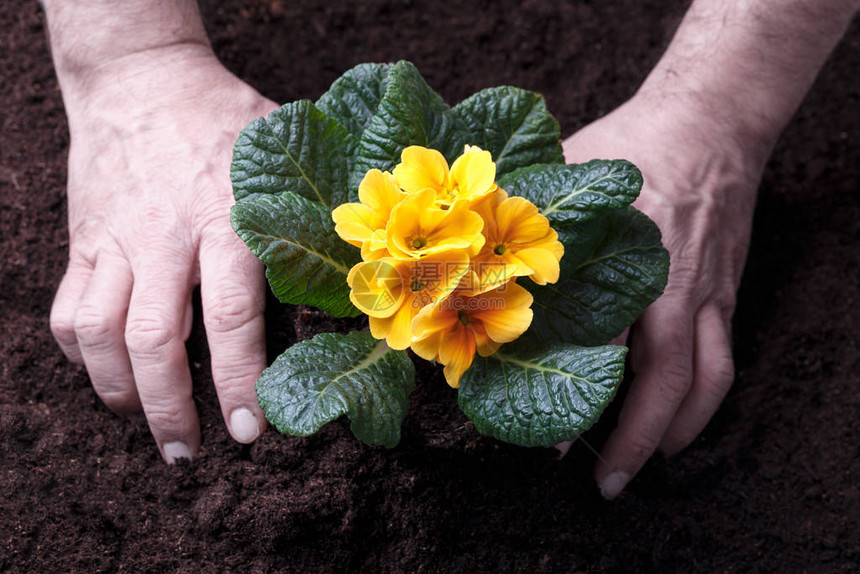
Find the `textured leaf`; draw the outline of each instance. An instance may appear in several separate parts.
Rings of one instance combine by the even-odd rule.
[[[360,138],[366,126],[374,116],[388,86],[388,77],[392,64],[363,63],[346,72],[332,84],[329,90],[318,99],[316,106],[330,118],[335,119],[357,138]]]
[[[274,294],[284,303],[313,305],[336,317],[356,316],[360,313],[349,300],[349,289],[346,278],[350,268],[360,260],[359,250],[340,239],[335,232],[330,209],[290,192],[275,195],[261,195],[233,205],[231,216],[233,228],[251,250],[266,266],[266,274]]]
[[[401,426],[409,404],[409,396],[414,386],[414,365],[405,352],[391,350],[384,341],[374,339],[368,332],[353,332],[347,335],[324,333],[296,344],[283,353],[262,374],[256,385],[258,400],[268,419],[281,433],[304,436],[317,432],[321,426],[346,414],[352,422],[351,429],[355,436],[370,444],[392,447],[399,443]]]
[[[490,151],[496,164],[497,179],[516,169],[536,164],[564,164],[559,124],[548,111],[543,97],[536,93],[509,86],[502,86],[483,90],[471,96],[452,109],[470,129],[471,135],[469,143]]]
[[[525,197],[538,206],[555,228],[585,221],[630,204],[637,198],[643,182],[640,171],[631,163],[624,160],[593,160],[583,164],[559,165],[537,165],[520,169],[500,179],[499,185],[513,195]]]
[[[374,168],[384,171],[393,169],[400,160],[402,150],[411,145],[419,145],[440,151],[450,162],[463,153],[464,145],[468,143],[469,131],[463,122],[437,94],[428,86],[415,67],[410,62],[400,61],[391,67],[388,77],[388,85],[375,115],[362,134],[350,178],[350,188],[354,193],[366,172]]]
[[[473,421],[478,431],[504,441],[523,446],[551,446],[567,440],[573,440],[593,424],[613,397],[623,376],[626,347],[608,346],[589,348],[558,344],[537,352],[521,353],[504,348],[493,356],[486,358],[476,357],[475,362],[461,380],[459,390],[459,405],[469,419]]]
[[[271,194],[290,191],[331,208],[348,200],[348,187],[349,159],[355,151],[356,139],[336,121],[327,117],[307,99],[287,104],[271,113],[267,118],[259,118],[250,123],[241,133],[234,146],[231,174],[235,199],[239,201],[258,194]]]
[[[669,265],[669,254],[662,245],[660,231],[649,218],[631,206],[608,214],[600,221],[586,223],[598,229],[590,238],[584,234],[562,233],[559,238],[565,243],[566,252],[561,262],[561,278],[558,283],[544,286],[525,284],[535,297],[533,305],[534,319],[524,338],[537,343],[555,341],[589,346],[603,344],[620,334],[628,326],[655,300],[661,295],[666,285]]]

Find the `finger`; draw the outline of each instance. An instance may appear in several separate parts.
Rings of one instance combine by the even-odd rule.
[[[629,326],[619,335],[607,343],[609,345],[625,345],[627,341],[630,329]],[[555,448],[560,452],[559,458],[564,458],[567,454],[574,441],[566,441],[555,445]]]
[[[734,365],[731,350],[730,319],[714,305],[707,305],[700,310],[696,318],[695,332],[694,377],[689,394],[685,397],[660,445],[660,449],[668,455],[676,453],[692,442],[704,428],[714,414],[734,381]]]
[[[200,257],[201,275],[201,291],[204,319],[210,350],[213,379],[227,426],[234,439],[241,443],[252,443],[265,428],[265,417],[258,405],[254,385],[265,366],[266,356],[264,315],[265,299],[265,286],[261,266],[237,236],[231,233],[205,235],[201,247]]]
[[[132,286],[132,276],[130,267],[126,259],[118,254],[103,252],[99,256],[85,293],[81,299],[75,318],[75,332],[80,350],[95,391],[107,406],[119,414],[128,414],[140,411],[141,407],[124,338],[125,326]]]
[[[69,264],[59,287],[52,306],[50,317],[50,328],[62,351],[71,362],[83,364],[83,358],[80,351],[75,331],[75,322],[76,312],[80,301],[87,287],[93,268],[91,264],[82,258],[71,255]]]
[[[641,318],[634,335],[632,364],[635,376],[619,416],[618,425],[607,440],[595,469],[594,476],[604,496],[610,500],[618,495],[656,449],[690,386],[692,377],[692,319],[685,302],[670,297],[658,300]]]
[[[193,262],[191,255],[153,247],[144,259],[133,264],[134,281],[125,332],[125,338],[140,399],[152,433],[165,460],[170,464],[179,458],[191,458],[199,446],[200,434],[197,412],[192,399],[192,384],[184,342],[185,316],[191,289],[190,280]]]

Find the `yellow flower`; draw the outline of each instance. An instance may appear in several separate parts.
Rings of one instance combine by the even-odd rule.
[[[426,360],[435,360],[444,365],[444,374],[449,385],[457,389],[462,375],[471,365],[476,350],[483,356],[490,356],[504,343],[513,341],[529,328],[533,317],[531,306],[533,298],[529,292],[511,280],[493,290],[471,297],[458,289],[451,296],[435,305],[425,307],[413,320],[412,329],[416,339],[411,343],[413,351]]]
[[[401,163],[396,166],[393,171],[394,176],[403,190],[409,193],[416,193],[430,188],[435,191],[437,206],[444,208],[451,206],[456,200],[463,199],[473,202],[488,194],[496,188],[495,179],[496,169],[490,153],[477,147],[466,145],[462,155],[455,160],[449,171],[447,162],[440,152],[419,146],[411,146],[404,149],[401,156]]]
[[[486,241],[482,249],[473,259],[473,265],[480,291],[513,277],[528,276],[539,286],[558,281],[560,271],[559,263],[565,249],[558,239],[558,233],[551,228],[546,217],[540,214],[537,207],[526,199],[519,197],[508,197],[506,192],[500,188],[472,207],[485,222],[483,231]]]
[[[413,319],[423,307],[437,303],[449,295],[457,286],[461,278],[468,268],[468,255],[463,249],[433,254],[419,260],[408,260],[389,258],[359,263],[352,268],[347,279],[351,289],[350,298],[354,305],[368,315],[372,335],[379,340],[385,338],[392,349],[404,349],[410,346],[413,336],[411,328]]]
[[[342,239],[362,249],[363,259],[376,259],[387,255],[384,230],[389,220],[392,208],[407,196],[401,191],[391,173],[381,171],[373,168],[365,176],[359,186],[359,195],[360,203],[345,203],[332,210],[332,217],[336,225],[335,230]]]
[[[484,237],[481,233],[484,223],[479,215],[469,209],[468,202],[462,201],[455,202],[449,209],[441,209],[434,207],[435,193],[431,188],[410,194],[392,209],[390,220],[386,228],[387,248],[393,257],[417,259],[432,254],[455,249],[470,249],[470,254],[476,253],[484,245]]]

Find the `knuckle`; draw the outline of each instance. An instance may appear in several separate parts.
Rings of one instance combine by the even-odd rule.
[[[75,327],[73,315],[60,312],[55,310],[50,317],[50,330],[57,341],[62,345],[71,345],[76,343]]]
[[[204,314],[206,327],[215,332],[222,333],[232,332],[243,328],[261,315],[263,311],[260,299],[247,291],[239,289],[231,289],[222,292],[208,301],[205,308],[207,310]]]
[[[212,375],[215,383],[219,389],[219,395],[224,399],[236,402],[241,402],[250,398],[254,398],[253,382],[259,377],[263,367],[255,357],[249,356],[244,359],[236,360],[214,366]]]
[[[656,451],[658,444],[658,439],[649,435],[639,435],[635,437],[632,437],[628,443],[627,447],[630,457],[635,460],[641,462],[645,461]]]
[[[713,361],[710,366],[711,370],[710,375],[705,383],[705,387],[708,393],[716,400],[721,401],[733,383],[735,375],[734,363],[731,357],[722,357]]]
[[[686,395],[692,383],[692,369],[690,363],[690,357],[685,354],[674,352],[669,355],[665,361],[659,368],[660,391],[667,397],[677,400]]]
[[[721,289],[712,296],[712,303],[716,309],[720,317],[728,324],[733,316],[736,305],[736,296],[734,288],[731,286],[726,286],[726,288]]]
[[[117,335],[113,320],[105,314],[102,310],[88,305],[80,307],[74,319],[74,331],[80,344],[87,347],[98,347],[103,346],[114,339]]]
[[[183,429],[188,425],[188,418],[180,400],[171,400],[148,405],[145,409],[146,418],[152,428],[164,431],[173,431]]]
[[[168,327],[168,322],[159,320],[154,317],[137,317],[129,319],[125,332],[125,340],[129,353],[132,357],[141,358],[158,357],[178,336],[177,331]]]

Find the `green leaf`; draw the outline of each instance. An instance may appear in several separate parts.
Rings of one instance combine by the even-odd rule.
[[[231,220],[234,229],[251,250],[266,266],[266,274],[274,294],[284,303],[313,305],[335,317],[356,316],[360,313],[349,300],[349,288],[345,280],[350,268],[360,260],[360,251],[342,240],[335,232],[330,209],[290,192],[274,195],[262,195],[237,203],[232,207]]]
[[[349,158],[353,155],[356,139],[336,121],[327,117],[307,99],[287,104],[271,113],[267,118],[259,118],[250,123],[241,133],[234,146],[231,176],[235,198],[238,202],[257,194],[272,194],[289,191],[331,208],[348,200],[348,188]]]
[[[525,284],[534,296],[532,326],[524,336],[525,341],[531,340],[534,345],[554,341],[590,346],[603,344],[620,334],[662,293],[667,281],[670,257],[662,245],[660,230],[648,217],[631,206],[585,224],[597,230],[590,235],[564,232],[559,235],[567,250],[561,261],[561,277],[558,283],[544,286]]]
[[[536,93],[509,86],[502,86],[483,90],[471,96],[452,109],[466,123],[471,133],[470,143],[490,151],[496,164],[497,179],[517,169],[536,164],[564,164],[559,124],[548,111],[543,97]]]
[[[595,422],[613,397],[623,376],[626,347],[608,346],[589,348],[558,344],[536,352],[516,352],[505,349],[488,358],[476,357],[475,362],[461,380],[459,390],[459,405],[468,418],[474,422],[478,431],[504,441],[523,446],[551,446],[577,437]]]
[[[365,128],[374,116],[388,86],[388,75],[392,67],[391,64],[363,63],[346,72],[331,85],[330,89],[317,100],[316,106],[330,118],[335,119],[357,138],[360,138]]]
[[[588,220],[612,210],[619,209],[634,202],[643,184],[641,172],[630,162],[623,160],[592,160],[583,164],[559,165],[537,165],[520,169],[500,179],[498,184],[512,195],[525,197],[538,206],[554,227],[561,227]]]
[[[389,73],[387,88],[374,116],[362,134],[350,178],[350,188],[354,193],[365,173],[371,169],[392,170],[400,160],[402,150],[411,145],[418,145],[438,150],[451,162],[462,153],[470,133],[463,122],[437,94],[428,86],[415,67],[410,62],[400,61],[392,66]]]
[[[414,386],[414,365],[405,352],[391,350],[383,340],[376,340],[368,332],[353,332],[347,335],[325,333],[296,344],[283,353],[262,374],[256,385],[258,400],[268,419],[281,433],[304,436],[317,432],[321,426],[346,414],[352,422],[351,429],[355,436],[370,444],[392,447],[400,441],[400,428],[409,404],[409,396]]]

